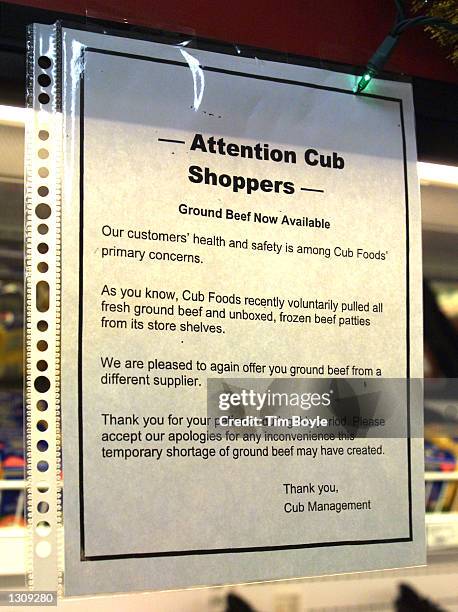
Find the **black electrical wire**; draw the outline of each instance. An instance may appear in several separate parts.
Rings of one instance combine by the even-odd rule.
[[[377,75],[391,55],[399,40],[399,38],[406,30],[416,26],[433,26],[446,29],[454,33],[458,33],[458,25],[452,23],[444,19],[426,16],[406,17],[405,5],[403,0],[394,0],[397,11],[395,22],[390,32],[377,49],[367,64],[366,69],[357,86],[356,93],[359,93],[364,90],[371,78]]]
[[[397,20],[404,19],[405,19],[405,9],[404,4],[402,0],[394,0],[397,8]]]

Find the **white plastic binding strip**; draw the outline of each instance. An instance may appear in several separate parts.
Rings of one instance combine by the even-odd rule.
[[[60,73],[56,31],[52,26],[33,26],[29,33],[28,50],[27,104],[29,108],[26,128],[25,193],[26,216],[25,223],[26,358],[25,390],[27,463],[27,513],[28,557],[26,565],[29,589],[61,591],[60,553],[61,507],[60,458],[60,366],[59,362],[60,346],[60,211],[61,115],[59,111],[60,89]]]

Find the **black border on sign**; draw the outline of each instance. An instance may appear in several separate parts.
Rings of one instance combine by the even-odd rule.
[[[363,540],[352,540],[285,545],[169,551],[87,556],[85,552],[84,481],[83,447],[84,443],[83,420],[83,337],[84,315],[83,308],[84,276],[84,120],[84,75],[86,64],[86,54],[90,52],[189,68],[188,63],[89,47],[85,47],[81,53],[80,92],[80,149],[79,164],[80,168],[79,187],[80,210],[79,215],[79,295],[78,318],[78,401],[79,500],[80,536],[80,561],[101,561],[121,559],[170,557],[260,552],[359,545],[370,545],[413,541],[412,504],[411,440],[410,403],[410,295],[409,226],[409,203],[404,115],[402,99],[371,94],[364,94],[365,97],[389,101],[399,104],[404,169],[406,240],[406,357],[407,442],[408,490],[409,516],[409,536],[402,538]],[[202,66],[203,70],[223,74],[335,92],[350,95],[356,95],[351,91],[339,88],[292,80],[253,74],[207,66]]]

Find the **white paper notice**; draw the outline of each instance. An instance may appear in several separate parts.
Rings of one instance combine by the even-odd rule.
[[[120,37],[62,29],[62,97],[64,128],[62,243],[62,391],[66,594],[75,594],[212,585],[397,567],[424,563],[423,468],[421,427],[422,405],[416,391],[395,392],[399,383],[422,375],[420,224],[413,111],[410,85],[378,80],[368,95],[354,96],[354,75]],[[341,416],[348,390],[361,398],[357,415]],[[370,383],[393,381],[386,393],[371,393]],[[365,400],[376,397],[380,408],[365,410]]]

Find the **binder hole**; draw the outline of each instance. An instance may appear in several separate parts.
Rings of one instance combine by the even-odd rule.
[[[43,494],[48,492],[49,491],[49,487],[46,481],[39,481],[37,484],[37,488],[38,492]]]
[[[37,449],[41,452],[45,452],[48,448],[48,442],[45,440],[39,440],[37,443]]]
[[[44,273],[48,271],[48,264],[45,262],[39,262],[39,265],[38,263],[37,268],[40,273]]]
[[[40,186],[37,191],[40,196],[42,197],[46,197],[49,193],[49,189],[45,186]]]
[[[50,383],[49,379],[45,376],[39,376],[35,379],[34,383],[35,389],[40,393],[44,393],[48,391],[50,387]]]
[[[47,421],[43,420],[41,420],[37,422],[37,429],[42,432],[46,431],[48,429],[48,425]]]
[[[41,148],[38,152],[38,157],[41,159],[47,159],[49,155],[49,153],[47,149]]]
[[[42,352],[47,350],[48,346],[47,342],[42,340],[41,340],[37,342],[37,349]]]
[[[41,558],[46,558],[50,556],[52,549],[51,544],[47,541],[41,541],[36,545],[35,550],[36,555]]]
[[[38,136],[40,140],[45,141],[49,138],[49,132],[46,130],[41,130],[38,132]]]
[[[51,210],[50,206],[44,203],[42,203],[37,205],[35,211],[37,215],[40,219],[47,219],[51,214]]]
[[[50,99],[49,95],[45,93],[41,93],[38,97],[38,101],[43,105],[48,104],[50,100]]]
[[[49,76],[46,74],[40,74],[38,77],[38,83],[43,87],[47,87],[51,84],[51,80]]]
[[[46,537],[50,534],[51,530],[51,527],[49,522],[45,521],[41,521],[37,524],[36,529],[36,533],[41,537]]]
[[[44,167],[40,167],[38,171],[39,176],[42,178],[47,178],[49,174],[49,170],[48,169]]]
[[[48,404],[46,400],[38,400],[36,406],[39,411],[46,411],[48,407]]]
[[[38,232],[42,235],[48,234],[47,233],[49,228],[48,227],[46,224],[40,224],[38,227]]]
[[[39,312],[46,312],[49,308],[49,284],[45,281],[39,281],[36,286],[36,306]]]
[[[46,56],[40,56],[38,60],[38,64],[41,68],[45,69],[49,69],[51,66],[51,60]]]
[[[39,243],[37,248],[38,252],[42,254],[46,254],[48,251],[48,245],[45,243]]]
[[[37,363],[37,368],[39,371],[43,371],[47,370],[48,366],[47,362],[44,360],[39,360]]]
[[[44,320],[40,320],[39,322],[38,320],[37,326],[38,330],[42,332],[46,331],[48,328],[48,323]]]
[[[39,513],[43,514],[47,513],[49,509],[49,504],[46,502],[42,501],[37,504],[37,509]]]
[[[47,471],[49,469],[49,465],[48,462],[44,461],[39,461],[37,464],[37,468],[39,472],[43,473]]]

